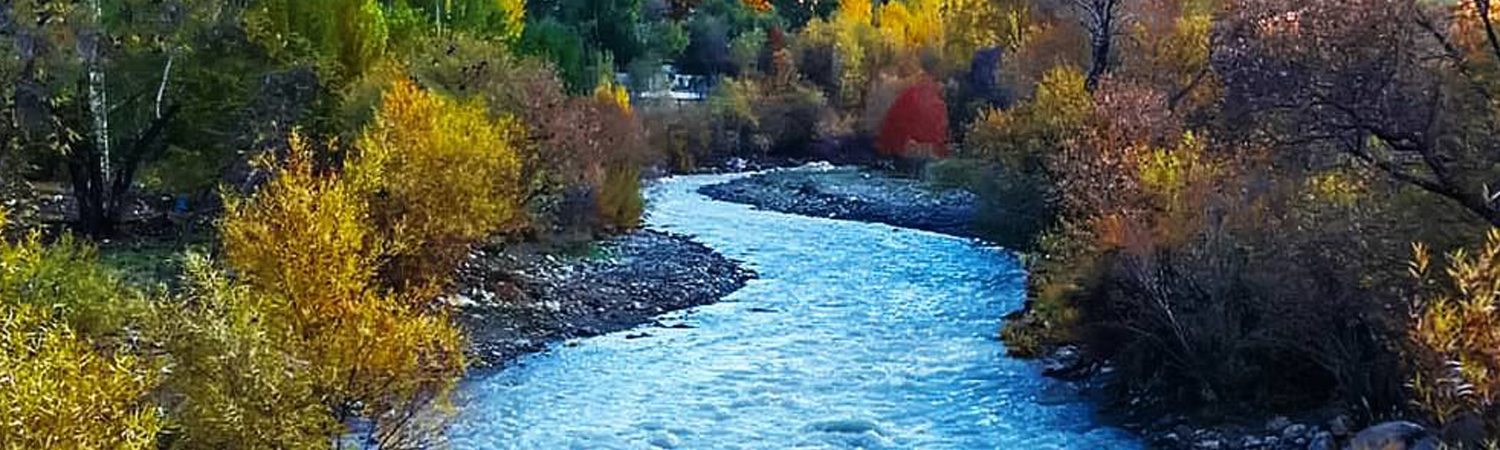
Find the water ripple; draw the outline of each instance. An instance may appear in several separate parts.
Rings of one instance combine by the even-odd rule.
[[[687,234],[758,271],[762,277],[719,303],[673,316],[695,328],[652,330],[653,338],[628,340],[616,333],[527,358],[523,364],[485,378],[467,381],[460,389],[461,414],[449,434],[455,448],[560,449],[1132,449],[1142,447],[1121,430],[1095,425],[1088,404],[1071,401],[1037,402],[1051,384],[1026,362],[1007,358],[995,337],[997,318],[1021,305],[1024,274],[1008,253],[963,239],[879,225],[785,215],[707,199],[695,193],[698,186],[725,181],[734,175],[678,177],[652,187],[650,227]]]

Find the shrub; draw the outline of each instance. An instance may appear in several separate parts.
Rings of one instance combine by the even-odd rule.
[[[799,157],[806,155],[810,146],[816,137],[818,123],[828,110],[827,101],[820,92],[802,85],[793,85],[786,88],[772,91],[756,105],[757,115],[759,122],[757,133],[770,142],[770,151],[775,154],[786,156]]]
[[[393,263],[393,275],[399,280],[426,282],[446,278],[466,254],[468,244],[482,239],[495,232],[516,229],[521,215],[520,157],[517,149],[525,139],[520,125],[509,117],[492,120],[481,103],[460,103],[423,91],[410,82],[399,81],[390,88],[372,126],[363,133],[347,167],[352,184],[372,201],[370,213],[383,230],[390,230],[392,246],[399,259]]]
[[[124,353],[102,354],[96,351],[93,343],[81,336],[45,306],[6,302],[0,309],[0,407],[6,411],[7,419],[0,426],[0,440],[8,448],[93,448],[156,449],[156,435],[163,429],[164,421],[158,411],[143,400],[156,383],[155,372],[141,359]]]
[[[1053,224],[1054,215],[1046,180],[1040,177],[1016,172],[985,160],[958,158],[950,158],[932,162],[926,165],[924,178],[940,187],[965,189],[977,195],[979,202],[974,218],[974,226],[986,239],[1008,248],[1020,251],[1034,250],[1037,236]]]
[[[941,96],[941,91],[935,82],[925,80],[908,86],[892,105],[882,122],[878,143],[882,155],[913,157],[927,156],[932,157],[948,157],[947,145],[948,137],[947,107]]]
[[[644,200],[640,190],[639,170],[635,164],[615,164],[607,170],[604,182],[599,188],[595,198],[598,217],[609,227],[616,229],[633,228],[639,224],[644,208]]]
[[[178,398],[171,417],[181,429],[173,443],[178,448],[314,448],[324,446],[344,429],[318,393],[321,371],[299,356],[299,337],[287,321],[285,305],[249,285],[229,279],[205,257],[191,254],[186,260],[186,293],[177,303],[184,308],[173,312],[177,305],[164,305],[161,314],[169,318],[160,333],[173,362],[172,375],[164,383],[163,389]]]
[[[446,281],[416,284],[399,279],[382,284],[383,262],[412,255],[410,232],[378,227],[413,222],[399,215],[393,218],[404,222],[375,220],[370,203],[384,175],[418,181],[417,175],[399,172],[412,166],[389,160],[352,161],[356,164],[386,163],[365,169],[360,178],[315,172],[308,147],[295,136],[288,160],[275,167],[277,177],[249,199],[228,197],[221,232],[229,264],[260,298],[276,325],[290,328],[292,356],[308,362],[317,393],[338,423],[357,416],[375,421],[374,438],[382,443],[405,442],[429,436],[422,432],[428,421],[411,420],[444,403],[448,391],[464,370],[461,337],[441,313],[430,313],[435,292],[430,287]],[[456,209],[475,208],[471,205],[445,205]],[[412,155],[374,153],[404,158]],[[392,146],[392,150],[413,148]]]
[[[767,86],[752,79],[735,79],[721,83],[709,100],[716,128],[725,134],[716,145],[730,148],[721,153],[742,156],[754,156],[771,152],[786,156],[804,156],[817,133],[820,121],[828,111],[827,103],[821,93],[809,87],[795,84],[783,87]]]
[[[1002,165],[1024,173],[1041,173],[1046,159],[1062,147],[1064,139],[1077,136],[1094,112],[1094,99],[1086,89],[1084,75],[1076,69],[1065,66],[1049,70],[1036,88],[1036,95],[1032,100],[1020,103],[1008,111],[993,109],[986,110],[970,127],[965,140],[965,148],[971,156],[990,159]]]
[[[643,122],[647,128],[647,134],[652,148],[662,149],[671,170],[678,172],[690,172],[696,169],[699,163],[711,157],[713,133],[713,122],[704,118],[711,117],[707,106],[699,103],[644,111]]]
[[[413,77],[435,91],[463,101],[484,101],[493,117],[514,116],[524,125],[527,139],[516,143],[522,162],[523,186],[528,232],[558,232],[563,228],[595,225],[591,212],[579,216],[563,210],[570,194],[592,189],[603,181],[605,162],[617,154],[631,154],[630,158],[641,160],[648,158],[639,122],[630,111],[628,95],[619,87],[609,84],[596,86],[597,78],[588,83],[595,95],[570,97],[550,62],[534,58],[518,58],[487,42],[457,36],[428,46],[432,51],[418,54],[410,64]]]
[[[865,99],[864,105],[858,117],[858,132],[872,136],[879,136],[881,128],[893,105],[906,89],[913,85],[917,80],[898,77],[891,74],[882,74],[872,82]]]
[[[103,448],[152,449],[165,421],[158,409],[145,400],[157,384],[159,374],[153,362],[129,347],[123,337],[124,327],[143,306],[140,297],[97,263],[92,249],[65,239],[53,247],[44,247],[35,233],[16,245],[0,239],[0,408],[8,417],[0,427],[0,445],[9,448]],[[5,225],[4,213],[0,211],[0,228]]]
[[[1433,273],[1430,252],[1424,244],[1414,244],[1409,270],[1420,286],[1412,307],[1412,315],[1407,334],[1414,371],[1409,384],[1415,405],[1437,423],[1442,424],[1462,415],[1476,415],[1487,418],[1500,395],[1500,360],[1493,351],[1500,345],[1500,317],[1495,313],[1500,296],[1500,230],[1491,230],[1482,246],[1473,254],[1461,248],[1449,254],[1447,266],[1440,275]]]

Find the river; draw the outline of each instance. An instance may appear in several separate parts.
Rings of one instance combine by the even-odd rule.
[[[1041,377],[1034,363],[1008,358],[996,336],[999,317],[1022,306],[1025,275],[1014,258],[1003,250],[959,238],[874,224],[831,220],[752,210],[749,206],[713,201],[696,193],[698,186],[726,181],[738,175],[672,177],[650,188],[649,227],[686,234],[757,271],[761,277],[719,303],[665,316],[666,327],[650,327],[560,345],[498,373],[465,381],[458,390],[460,413],[449,433],[454,448],[563,449],[1133,449],[1143,447],[1125,431],[1097,424],[1090,404],[1057,397],[1054,381]]]

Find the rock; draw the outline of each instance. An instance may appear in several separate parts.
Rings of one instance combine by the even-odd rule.
[[[1351,420],[1345,415],[1338,415],[1329,422],[1328,428],[1331,434],[1336,437],[1346,437],[1350,435],[1351,431]]]
[[[1266,423],[1266,430],[1272,432],[1279,434],[1286,428],[1292,425],[1291,421],[1287,417],[1281,416],[1277,416]]]
[[[1483,443],[1487,439],[1484,422],[1477,414],[1467,413],[1455,417],[1446,424],[1441,431],[1443,441],[1460,446],[1460,448],[1483,448]]]
[[[1328,432],[1319,432],[1314,437],[1306,449],[1310,450],[1335,450],[1333,433]]]
[[[1288,440],[1300,437],[1307,432],[1307,426],[1300,424],[1293,424],[1285,427],[1281,432],[1281,438]]]
[[[1420,425],[1406,421],[1391,421],[1372,426],[1357,433],[1351,442],[1350,450],[1436,450],[1438,441],[1430,435],[1428,430]]]

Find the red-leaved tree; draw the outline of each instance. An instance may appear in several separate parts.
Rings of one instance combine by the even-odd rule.
[[[880,153],[885,156],[921,156],[948,157],[948,127],[947,108],[938,85],[929,79],[914,83],[905,89],[889,109],[882,122],[877,143]]]

